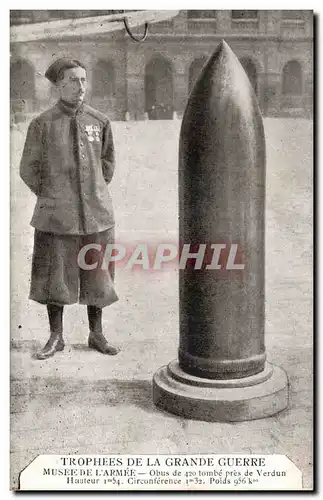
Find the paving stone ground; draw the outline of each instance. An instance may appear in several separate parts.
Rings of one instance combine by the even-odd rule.
[[[188,420],[170,415],[155,408],[151,396],[151,379],[157,368],[175,358],[178,344],[178,299],[176,271],[154,272],[132,272],[117,268],[117,290],[121,299],[104,312],[105,333],[123,348],[117,357],[106,357],[86,348],[87,326],[85,308],[77,305],[66,308],[64,328],[67,346],[64,352],[46,361],[35,361],[31,354],[47,340],[48,330],[45,307],[27,300],[33,238],[33,231],[29,224],[35,200],[19,178],[19,160],[25,136],[25,127],[12,133],[11,211],[12,215],[11,266],[11,486],[17,489],[19,472],[39,453],[246,453],[287,454],[303,472],[303,488],[312,488],[312,360],[313,350],[312,325],[312,122],[300,119],[265,119],[268,162],[267,173],[266,238],[266,340],[268,359],[284,368],[288,374],[290,386],[289,408],[273,417],[242,423],[211,423]],[[141,240],[152,245],[159,242],[177,241],[177,153],[180,121],[161,122],[113,123],[117,154],[117,171],[111,187],[116,211],[118,241],[131,243]]]

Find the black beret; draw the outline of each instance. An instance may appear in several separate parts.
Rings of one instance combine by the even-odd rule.
[[[56,83],[59,74],[61,70],[73,68],[77,67],[81,67],[84,69],[86,69],[83,63],[75,59],[64,57],[57,60],[53,63],[50,66],[47,70],[45,74],[45,77],[53,83]]]

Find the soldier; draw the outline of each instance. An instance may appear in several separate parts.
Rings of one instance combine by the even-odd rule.
[[[108,343],[102,331],[102,308],[118,300],[114,287],[114,270],[112,264],[87,271],[78,266],[78,254],[83,245],[98,244],[104,249],[106,244],[114,244],[114,214],[108,187],[113,175],[115,166],[114,146],[110,122],[106,116],[83,103],[87,84],[86,67],[78,59],[60,58],[49,67],[45,75],[57,88],[60,98],[56,105],[33,119],[29,127],[20,166],[20,174],[23,180],[37,197],[37,201],[31,223],[35,229],[30,292],[29,298],[47,306],[50,329],[50,337],[43,349],[35,355],[39,359],[45,359],[64,349],[63,330],[63,306],[77,302],[87,305],[89,325],[88,345],[104,354],[116,355],[119,349]],[[94,250],[86,253],[86,264],[97,262],[98,252]]]

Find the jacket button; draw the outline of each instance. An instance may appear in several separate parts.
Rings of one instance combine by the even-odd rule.
[[[85,159],[85,155],[83,153],[81,156],[82,159]]]
[[[80,146],[83,147],[84,145],[84,143],[82,142],[80,142]]]

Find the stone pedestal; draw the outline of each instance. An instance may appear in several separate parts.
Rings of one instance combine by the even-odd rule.
[[[287,377],[283,370],[267,363],[264,338],[264,320],[265,162],[265,140],[262,118],[254,91],[239,61],[226,43],[222,42],[204,68],[191,93],[182,122],[179,153],[179,219],[180,249],[185,244],[192,245],[190,258],[199,256],[203,244],[210,248],[219,241],[226,247],[236,244],[242,261],[234,273],[228,265],[229,259],[219,259],[224,268],[219,273],[219,265],[212,265],[213,258],[204,257],[203,264],[184,266],[179,272],[180,343],[178,362],[173,362],[157,371],[153,381],[153,399],[158,407],[185,417],[213,421],[235,421],[265,417],[285,408],[288,400]]]
[[[288,396],[288,387],[286,373],[277,366],[267,363],[263,371],[256,375],[239,379],[220,380],[197,377],[190,375],[181,369],[178,363],[175,359],[167,366],[162,367],[154,376],[154,401],[157,406],[177,415],[192,419],[211,421],[239,421],[250,420],[270,416],[282,410],[286,407]]]

